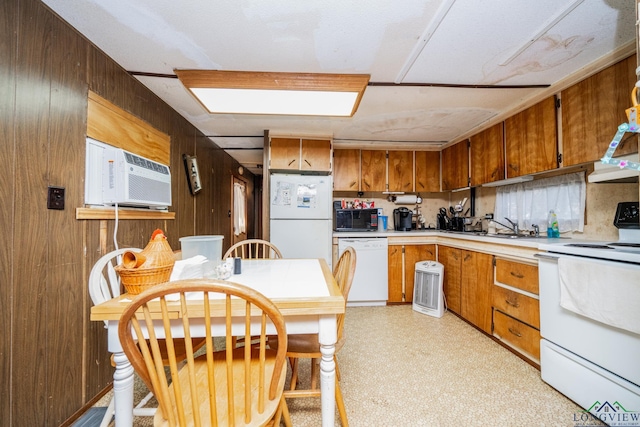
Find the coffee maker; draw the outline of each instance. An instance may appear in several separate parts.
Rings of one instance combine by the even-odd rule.
[[[412,227],[412,215],[413,217],[412,211],[405,207],[400,207],[393,210],[394,220],[394,229],[397,231],[411,231]]]

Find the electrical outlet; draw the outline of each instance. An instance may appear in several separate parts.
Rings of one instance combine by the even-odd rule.
[[[65,202],[65,187],[55,187],[49,186],[48,191],[47,208],[50,209],[60,210],[64,210]]]

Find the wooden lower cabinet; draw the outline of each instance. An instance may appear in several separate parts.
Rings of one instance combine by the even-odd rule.
[[[438,246],[438,260],[443,266],[444,279],[443,280],[443,288],[445,299],[447,309],[461,315],[461,249],[444,246]]]
[[[438,261],[444,265],[444,280],[443,285],[447,308],[461,316],[485,332],[491,335],[491,289],[493,282],[493,255],[444,246],[438,246]]]
[[[407,302],[412,302],[415,277],[415,264],[420,261],[431,260],[436,260],[435,244],[417,244],[415,245],[389,245],[388,254],[388,275],[389,297],[388,302],[392,303]]]
[[[494,336],[504,341],[511,346],[529,356],[529,358],[539,361],[540,355],[540,334],[539,330],[524,323],[499,311],[494,310],[493,316],[494,328]]]
[[[388,303],[397,303],[403,301],[402,289],[403,285],[402,281],[403,269],[403,262],[402,257],[403,245],[388,245]]]
[[[488,254],[464,250],[462,254],[461,281],[461,316],[485,332],[490,334],[492,321],[491,310],[491,291],[493,283],[493,256]]]
[[[538,293],[538,269],[536,265],[504,259],[496,258],[495,267],[495,283],[492,289],[493,323],[493,335],[530,360],[539,364],[540,352],[540,315]]]

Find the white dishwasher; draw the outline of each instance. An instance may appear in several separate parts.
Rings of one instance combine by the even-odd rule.
[[[339,255],[341,255],[347,247],[352,246],[356,253],[356,268],[352,285],[347,301],[347,306],[368,306],[385,305],[388,298],[388,243],[387,238],[339,238],[338,243]]]

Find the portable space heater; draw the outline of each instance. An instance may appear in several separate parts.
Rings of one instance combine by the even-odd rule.
[[[443,279],[443,264],[433,261],[421,261],[416,263],[415,268],[415,278],[413,300],[412,309],[418,312],[439,318],[443,316],[444,312]]]

